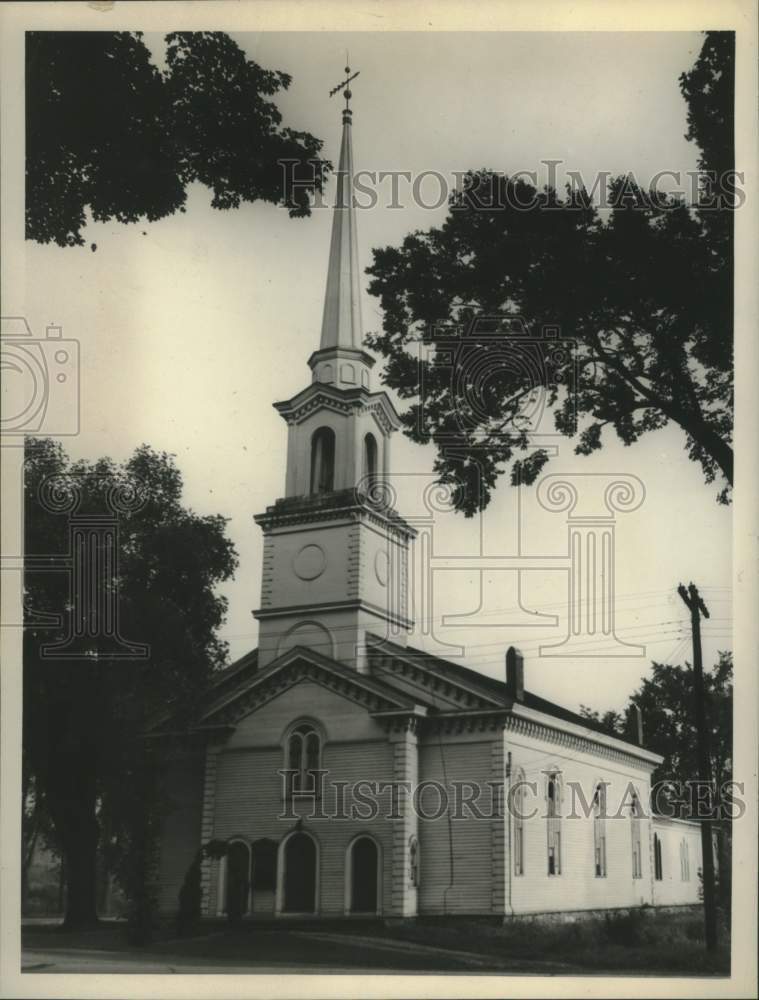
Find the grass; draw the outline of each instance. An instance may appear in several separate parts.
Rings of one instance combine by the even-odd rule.
[[[606,972],[625,970],[635,974],[730,975],[730,937],[723,926],[718,950],[712,955],[705,950],[702,914],[689,910],[680,913],[653,911],[643,909],[579,919],[572,922],[551,922],[543,920],[519,920],[502,925],[485,925],[476,922],[436,923],[419,922],[386,929],[384,933],[407,940],[488,954],[565,963],[587,971]]]
[[[150,956],[183,955],[214,962],[249,963],[253,972],[257,964],[279,962],[297,972],[298,963],[331,966],[373,967],[377,965],[377,954],[367,942],[346,943],[346,937],[401,941],[451,951],[451,962],[446,961],[445,955],[413,950],[386,954],[388,966],[399,970],[460,968],[452,953],[469,952],[493,961],[493,971],[525,972],[552,974],[601,974],[710,976],[730,974],[729,936],[723,927],[719,951],[711,955],[704,947],[702,915],[696,910],[666,912],[643,909],[578,919],[573,922],[518,920],[502,925],[450,918],[387,926],[380,921],[362,922],[339,920],[293,926],[245,924],[232,930],[223,922],[202,925],[194,937],[178,941],[172,924],[160,927],[151,945],[138,949],[128,946],[123,923],[109,922],[89,931],[74,932],[58,927],[29,927],[24,929],[24,947],[43,950],[48,947],[74,952],[79,949],[128,950]],[[291,937],[293,929],[336,934],[334,941]]]

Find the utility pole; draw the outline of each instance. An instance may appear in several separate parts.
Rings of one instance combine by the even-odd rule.
[[[707,818],[700,820],[702,851],[703,896],[706,946],[709,951],[715,950],[717,945],[717,918],[715,900],[714,867],[711,818],[713,801],[712,797],[709,734],[707,727],[700,627],[701,614],[708,619],[709,613],[695,585],[691,582],[687,589],[681,583],[677,592],[691,613],[695,710],[699,777],[707,786]]]

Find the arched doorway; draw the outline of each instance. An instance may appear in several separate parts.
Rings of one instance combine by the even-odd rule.
[[[284,890],[283,911],[291,913],[313,913],[316,909],[316,866],[317,858],[316,845],[310,836],[302,832],[295,832],[286,842],[284,848]]]
[[[237,840],[229,844],[226,867],[226,912],[232,920],[239,919],[247,913],[250,881],[250,849],[246,842]]]
[[[350,855],[351,890],[350,897],[350,913],[375,914],[378,910],[378,886],[379,858],[377,846],[372,838],[365,836],[357,839],[352,845]]]
[[[269,838],[264,838],[252,843],[252,869],[251,882],[252,894],[251,911],[255,914],[273,914],[276,888],[277,843]]]

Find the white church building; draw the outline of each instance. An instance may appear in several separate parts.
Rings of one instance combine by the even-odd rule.
[[[310,359],[311,382],[293,398],[274,404],[287,424],[285,495],[254,518],[264,534],[259,645],[219,675],[197,724],[171,755],[167,775],[167,810],[159,845],[160,906],[175,913],[183,878],[201,846],[215,839],[228,843],[227,856],[202,862],[202,912],[209,917],[235,912],[253,919],[474,915],[491,917],[697,903],[701,854],[699,825],[650,815],[650,774],[662,759],[643,746],[599,732],[580,716],[526,690],[522,656],[509,648],[501,681],[408,645],[410,555],[416,532],[384,499],[392,468],[390,444],[400,420],[388,395],[372,386],[374,358],[363,348],[355,213],[351,201],[351,111],[346,102],[321,339]]]

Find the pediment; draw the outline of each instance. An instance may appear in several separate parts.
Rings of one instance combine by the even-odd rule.
[[[263,670],[245,681],[239,688],[213,703],[202,717],[198,728],[216,728],[236,725],[239,720],[251,714],[301,681],[306,679],[362,707],[369,713],[413,712],[416,702],[412,697],[374,678],[362,674],[304,647],[294,647]]]

